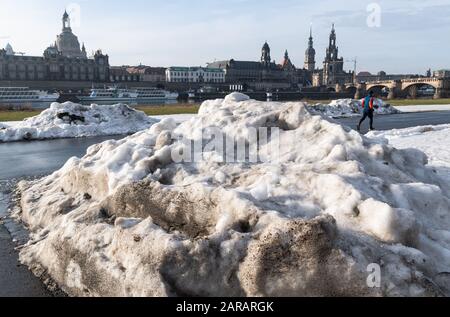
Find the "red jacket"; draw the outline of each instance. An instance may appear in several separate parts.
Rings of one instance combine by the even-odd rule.
[[[374,97],[370,97],[368,96],[362,100],[362,107],[363,107],[365,111],[372,110],[374,110],[374,102],[375,98]]]

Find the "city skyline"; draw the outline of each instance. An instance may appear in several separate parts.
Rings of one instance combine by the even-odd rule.
[[[344,68],[353,70],[352,58],[358,57],[358,71],[369,71],[374,73],[383,70],[389,73],[423,73],[428,69],[449,68],[447,53],[449,44],[440,40],[450,33],[449,21],[450,1],[429,1],[425,4],[412,0],[403,5],[400,0],[376,2],[375,11],[367,12],[369,1],[344,1],[333,1],[323,0],[308,4],[301,4],[296,1],[287,0],[279,1],[276,7],[264,6],[266,0],[256,2],[252,0],[227,0],[228,6],[216,0],[200,0],[184,3],[178,0],[167,3],[157,0],[147,2],[140,0],[132,1],[133,5],[125,6],[115,1],[106,2],[102,0],[71,3],[57,0],[43,1],[23,1],[19,4],[9,0],[2,0],[0,15],[0,47],[10,43],[16,51],[39,56],[48,45],[54,42],[54,37],[61,29],[61,12],[68,7],[75,16],[73,27],[74,31],[90,52],[100,48],[109,55],[112,65],[135,65],[140,63],[155,66],[166,66],[183,65],[199,66],[215,60],[227,59],[256,60],[260,57],[255,54],[266,40],[271,46],[273,59],[280,63],[287,48],[294,64],[299,68],[303,67],[305,51],[307,47],[310,27],[312,22],[317,67],[321,67],[332,23],[336,23],[337,37],[340,54],[347,62]],[[377,8],[381,9],[379,25],[369,25],[367,19],[373,14],[377,14]],[[21,19],[14,18],[13,9],[21,14]]]

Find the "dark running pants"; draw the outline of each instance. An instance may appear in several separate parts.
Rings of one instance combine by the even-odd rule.
[[[373,129],[374,115],[374,111],[372,110],[368,110],[370,111],[364,111],[362,119],[360,120],[359,127],[365,121],[367,117],[370,119],[370,129]]]

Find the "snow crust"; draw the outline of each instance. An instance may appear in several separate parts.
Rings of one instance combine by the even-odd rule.
[[[123,104],[107,106],[99,105],[84,106],[77,104],[68,102],[63,104],[57,103],[53,103],[50,108],[45,110],[39,115],[25,120],[12,126],[5,125],[4,129],[0,129],[0,142],[49,139],[62,138],[72,138],[94,136],[129,134],[149,128],[156,120],[152,119],[147,116],[143,112],[137,111]]]
[[[410,128],[385,131],[375,131],[371,132],[367,135],[368,137],[385,139],[392,145],[399,149],[415,148],[424,152],[428,157],[430,166],[437,170],[438,174],[446,179],[450,184],[450,149],[449,145],[450,135],[450,124],[446,124],[442,125],[438,125],[422,126]]]
[[[60,170],[40,180],[20,183],[21,211],[18,215],[30,228],[33,239],[21,250],[20,259],[37,274],[49,274],[69,295],[84,296],[420,296],[449,295],[450,243],[450,186],[428,165],[427,155],[416,149],[397,150],[380,138],[371,139],[309,112],[304,103],[257,102],[236,93],[224,99],[203,102],[198,115],[178,126],[174,120],[166,119],[141,132],[122,140],[105,142],[91,147],[83,159],[73,158]],[[265,161],[224,163],[220,160],[218,149],[207,145],[214,138],[205,132],[218,128],[227,138],[251,143],[252,128],[280,128],[261,149]],[[187,151],[187,144],[182,139],[201,140],[204,147],[203,160],[175,163],[171,153]],[[368,283],[372,267],[381,269],[380,285]],[[277,143],[280,153],[272,156],[269,150]]]
[[[323,114],[326,116],[334,118],[357,116],[363,114],[362,102],[361,100],[345,99],[333,100],[330,104],[317,104],[309,106],[309,110],[315,114]],[[393,106],[386,104],[380,99],[375,99],[375,105],[379,107],[375,109],[375,114],[381,115],[392,114],[396,114],[401,112]]]

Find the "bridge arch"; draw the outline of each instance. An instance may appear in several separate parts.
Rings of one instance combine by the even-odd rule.
[[[426,86],[430,86],[436,89],[440,88],[440,82],[435,80],[432,80],[428,81],[404,81],[402,84],[402,90],[406,90],[412,86],[419,86],[417,87]]]
[[[403,85],[402,90],[403,94],[408,97],[414,99],[418,97],[421,97],[434,96],[438,88],[439,88],[438,85],[432,82],[416,82],[412,83],[408,83]]]
[[[357,91],[358,88],[354,85],[349,85],[345,86],[345,92],[350,94],[355,95]]]
[[[368,85],[367,87],[367,91],[373,91],[375,95],[375,96],[382,97],[387,97],[392,88],[389,85],[385,84],[375,84],[371,85]]]

